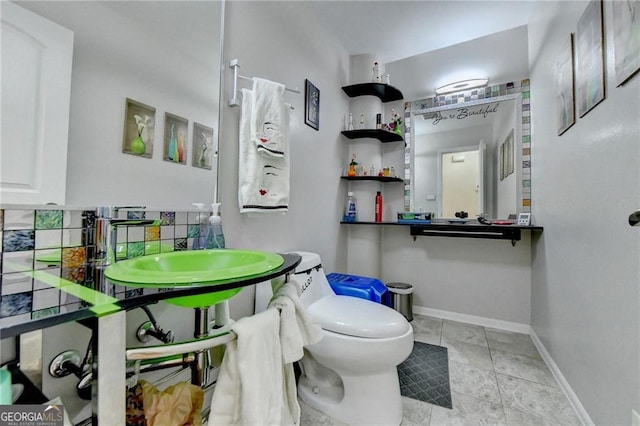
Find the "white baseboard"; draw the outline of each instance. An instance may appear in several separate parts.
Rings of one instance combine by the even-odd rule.
[[[528,334],[531,328],[529,324],[525,324],[488,318],[484,317],[470,315],[424,307],[413,305],[413,312],[417,314],[461,322],[513,332]]]
[[[571,406],[583,425],[590,426],[595,425],[567,381],[562,374],[559,368],[553,360],[551,356],[544,346],[532,327],[531,326],[529,333],[532,340],[542,357],[547,366],[559,384],[561,389],[568,399]]]

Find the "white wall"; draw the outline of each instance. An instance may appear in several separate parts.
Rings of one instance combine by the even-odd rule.
[[[262,77],[283,83],[292,88],[298,87],[302,94],[286,93],[285,97],[295,108],[291,117],[289,141],[291,157],[291,189],[289,210],[286,214],[240,215],[237,202],[238,180],[238,130],[240,109],[223,105],[220,147],[221,159],[219,181],[219,190],[227,246],[264,249],[279,252],[291,250],[305,250],[320,253],[326,272],[345,269],[347,248],[346,233],[340,224],[346,199],[346,183],[340,180],[341,169],[347,164],[347,147],[340,133],[344,125],[344,116],[348,110],[348,99],[340,87],[349,83],[349,56],[328,30],[319,26],[313,15],[309,3],[302,2],[227,2],[224,55],[226,64],[232,57],[240,61],[242,75]],[[304,124],[304,91],[305,79],[309,79],[320,91],[320,127],[319,132]],[[253,313],[254,288],[247,288],[231,301],[232,316],[236,317]],[[224,99],[231,97],[232,73],[225,69]],[[250,83],[240,81],[240,86],[250,88]]]
[[[631,410],[640,411],[640,306],[639,229],[628,227],[627,216],[640,205],[640,96],[640,76],[636,76],[622,87],[616,87],[614,76],[612,2],[604,2],[606,38],[606,99],[561,136],[557,136],[555,96],[557,92],[554,65],[562,45],[576,29],[577,22],[589,2],[544,1],[539,3],[533,12],[529,29],[529,57],[531,72],[533,219],[545,229],[533,252],[532,287],[532,326],[595,424],[631,425]]]
[[[384,228],[381,262],[383,282],[393,282],[397,281],[411,283],[414,288],[414,305],[434,311],[441,311],[509,323],[506,327],[513,327],[521,331],[526,328],[530,320],[531,273],[530,268],[531,242],[529,232],[523,232],[521,241],[513,247],[510,241],[504,240],[434,237],[418,237],[413,241],[408,228],[396,226]]]
[[[192,202],[212,203],[214,196],[216,171],[191,167],[193,121],[212,127],[217,135],[220,32],[220,2],[134,2],[102,3],[82,2],[23,2],[19,4],[75,32],[72,78],[67,173],[67,205],[145,205],[160,208],[190,208]],[[126,97],[156,108],[153,159],[148,159],[122,153],[122,145]],[[187,139],[187,166],[163,161],[164,115],[165,111],[189,119],[189,133]]]
[[[490,84],[512,81],[517,81],[528,76],[527,50],[527,26],[522,26],[444,48],[417,55],[385,64],[385,69],[390,75],[391,83],[399,88],[405,96],[406,100],[417,100],[435,95],[434,89],[442,85],[471,78],[484,77],[490,77]],[[488,17],[478,17],[478,19],[491,19]]]

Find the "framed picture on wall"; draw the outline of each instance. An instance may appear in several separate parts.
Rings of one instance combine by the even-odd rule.
[[[320,92],[318,88],[314,85],[307,79],[305,86],[305,123],[316,130],[319,130],[319,122],[320,100]]]
[[[155,116],[155,108],[134,100],[127,98],[125,108],[125,115],[123,135],[122,152],[146,158],[151,158],[153,151]]]
[[[164,137],[164,141],[163,160],[171,162],[186,165],[187,148],[186,144],[188,131],[188,120],[173,114],[165,112]]]
[[[503,144],[505,146],[504,150],[505,154],[505,171],[504,176],[505,178],[510,175],[514,172],[514,133],[512,129],[509,134],[506,138]]]
[[[213,129],[198,123],[194,122],[192,141],[192,166],[210,170],[212,169],[213,147]]]
[[[640,70],[640,2],[629,0],[611,1],[613,18],[614,49],[616,82],[617,86],[622,85]]]
[[[557,94],[557,109],[558,135],[561,135],[575,123],[574,79],[573,44],[573,33],[571,33],[568,40],[564,43],[560,51],[556,62]]]
[[[504,180],[505,176],[506,167],[505,166],[505,145],[506,144],[502,143],[499,148],[499,179],[500,181]]]
[[[602,0],[591,0],[578,22],[576,34],[576,86],[577,92],[576,97],[579,115],[581,118],[605,98],[605,84],[604,65]]]

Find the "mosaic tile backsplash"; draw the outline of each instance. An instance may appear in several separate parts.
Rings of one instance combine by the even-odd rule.
[[[92,239],[93,231],[85,228],[85,211],[95,212],[95,210],[72,210],[56,206],[56,210],[49,207],[39,209],[9,208],[0,208],[0,326],[8,326],[82,308],[84,302],[34,277],[34,271],[45,272],[59,279],[92,288],[93,276],[88,272],[88,256],[95,251]],[[160,226],[132,227],[122,226],[117,229],[117,246],[118,258],[132,257],[163,252],[186,250],[193,246],[193,240],[199,236],[199,216],[202,212],[150,211],[130,211],[122,210],[117,213],[119,218],[160,219]],[[138,294],[135,290],[122,289],[121,296],[126,297]]]
[[[531,149],[530,96],[530,79],[525,79],[518,82],[509,82],[502,84],[492,85],[487,87],[427,98],[405,103],[405,187],[404,198],[405,210],[410,211],[411,207],[411,195],[413,191],[413,184],[410,171],[411,165],[411,110],[421,110],[459,104],[521,93],[522,121],[522,189],[521,212],[531,212]]]

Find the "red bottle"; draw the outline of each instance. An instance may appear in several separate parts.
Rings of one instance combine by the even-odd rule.
[[[379,190],[375,198],[375,222],[382,222],[382,202],[383,202],[381,193]]]

